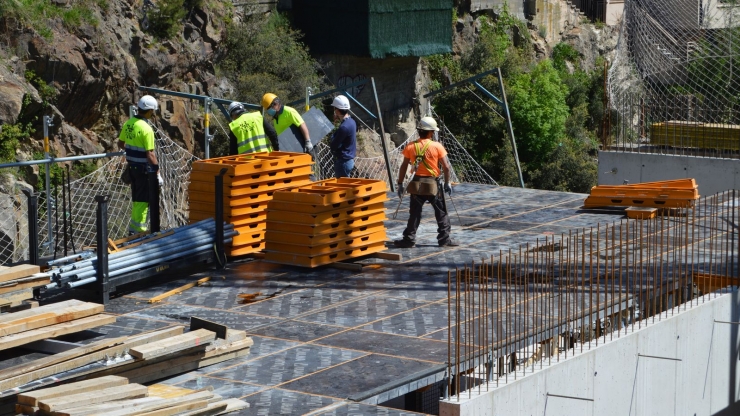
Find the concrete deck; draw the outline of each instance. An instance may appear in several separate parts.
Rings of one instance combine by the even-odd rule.
[[[329,267],[306,269],[248,260],[232,262],[223,270],[206,272],[137,290],[113,300],[105,311],[119,315],[117,323],[87,332],[72,340],[86,343],[106,337],[128,335],[176,324],[187,325],[192,315],[247,331],[255,343],[248,356],[201,369],[162,382],[192,388],[210,385],[222,396],[240,398],[250,403],[250,408],[237,414],[246,415],[302,414],[311,412],[322,415],[372,414],[395,415],[415,413],[377,405],[397,396],[443,379],[447,357],[447,271],[475,260],[488,259],[497,252],[580,228],[611,222],[624,217],[621,211],[595,213],[578,210],[586,195],[468,184],[455,186],[454,205],[448,201],[454,237],[461,246],[440,248],[436,244],[436,225],[431,208],[427,204],[414,249],[388,249],[404,256],[401,262],[371,259],[362,262],[376,265],[360,273]],[[212,276],[210,285],[192,288],[155,305],[146,300],[204,276]],[[408,214],[408,204],[404,201],[395,219],[386,222],[389,239],[400,239]],[[399,200],[391,197],[387,204],[389,218],[393,216]],[[238,294],[259,294],[253,303],[243,304]]]

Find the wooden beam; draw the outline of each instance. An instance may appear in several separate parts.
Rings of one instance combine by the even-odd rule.
[[[191,410],[204,408],[208,406],[208,401],[204,400],[193,403],[180,404],[167,408],[144,413],[135,413],[135,415],[140,416],[167,416],[179,414]]]
[[[148,390],[146,386],[135,384],[126,384],[102,389],[96,388],[78,389],[63,397],[51,398],[47,398],[38,400],[40,410],[48,412],[54,412],[65,409],[80,407],[83,405],[101,403],[124,399],[130,399],[148,396]]]
[[[126,342],[119,345],[90,353],[54,364],[47,365],[41,368],[20,374],[11,378],[5,379],[0,378],[0,391],[12,389],[37,380],[77,368],[106,358],[112,356],[119,355],[130,348],[181,334],[184,329],[182,326],[175,326],[127,338]],[[100,369],[95,369],[80,375],[98,371]]]
[[[129,364],[124,368],[106,370],[108,374],[115,374],[126,377],[131,381],[141,383],[145,383],[204,367],[225,361],[248,355],[253,342],[251,337],[224,347],[203,352],[199,352],[167,358],[158,362],[150,363],[147,361],[137,361]]]
[[[101,326],[116,322],[116,316],[103,314],[99,314],[87,317],[49,326],[11,335],[0,337],[0,350],[4,350],[42,339],[53,338],[63,335]]]
[[[86,317],[104,312],[104,305],[86,302],[80,305],[69,306],[62,308],[57,308],[48,312],[34,315],[27,317],[9,321],[4,323],[0,323],[0,337],[31,330],[56,324]]]
[[[0,282],[4,282],[21,278],[27,277],[40,272],[40,267],[35,265],[30,265],[24,264],[7,268],[7,269],[0,270]]]
[[[31,279],[22,281],[24,282],[17,283],[13,281],[5,282],[0,284],[0,294],[5,294],[7,293],[25,289],[32,288],[50,283],[50,277],[46,276],[38,276],[40,277],[26,278],[23,279]]]
[[[77,300],[70,300],[56,303],[43,306],[29,310],[18,312],[11,315],[0,315],[0,324],[6,323],[11,321],[15,319],[24,318],[56,310],[56,309],[79,305],[86,303],[78,300]]]
[[[105,413],[123,409],[137,409],[144,405],[151,404],[163,400],[162,398],[156,397],[151,396],[133,399],[127,399],[74,408],[67,409],[52,413],[53,416],[85,416],[97,414],[107,414]]]
[[[9,292],[4,294],[0,294],[0,305],[5,306],[10,306],[29,299],[33,299],[33,289],[31,288],[29,289],[25,289]],[[0,315],[1,320],[5,315]],[[18,313],[17,311],[12,314]]]
[[[210,277],[206,277],[194,282],[190,283],[169,291],[162,294],[149,299],[147,303],[155,303],[160,301],[166,298],[180,293],[193,287],[202,285],[210,280]]]
[[[236,410],[231,410],[227,411],[229,404],[227,401],[218,401],[216,402],[209,402],[206,408],[200,409],[195,410],[182,413],[178,416],[209,416],[223,414],[234,411]],[[232,400],[238,400],[237,398]],[[241,402],[245,404],[245,402]],[[243,407],[239,409],[243,409]]]
[[[124,341],[127,337],[121,337],[112,339],[105,339],[92,344],[83,346],[60,353],[5,369],[0,372],[0,380],[5,380],[20,375],[29,373],[38,369],[46,367],[106,348]]]
[[[18,403],[30,406],[38,406],[38,402],[48,399],[52,399],[72,394],[79,391],[90,391],[99,390],[111,387],[122,386],[129,383],[127,378],[116,376],[107,376],[92,380],[87,380],[76,383],[68,384],[19,394],[17,398]]]
[[[216,335],[214,332],[204,329],[200,329],[195,331],[189,332],[179,336],[166,339],[152,343],[143,346],[130,349],[129,354],[134,357],[140,359],[148,359],[195,347],[202,346],[204,347],[209,343],[215,339]]]
[[[200,329],[205,329],[211,331],[215,333],[217,338],[226,339],[228,328],[224,325],[219,324],[214,322],[199,318],[195,317],[191,317],[190,322],[190,331],[194,331]]]
[[[378,252],[370,255],[370,257],[381,259],[396,261],[402,261],[402,254],[389,252]]]
[[[214,395],[212,391],[204,390],[196,391],[189,394],[171,398],[162,399],[157,402],[145,405],[136,409],[121,409],[120,411],[110,412],[105,412],[106,416],[130,416],[142,414],[146,414],[148,412],[152,412],[163,409],[171,408],[179,405],[183,405],[203,402],[207,403]],[[207,405],[195,407],[197,408],[206,407]]]

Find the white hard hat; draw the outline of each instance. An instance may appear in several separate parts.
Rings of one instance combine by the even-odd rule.
[[[157,110],[158,108],[158,103],[156,99],[152,96],[150,95],[143,95],[138,102],[138,108],[142,110]]]
[[[331,105],[336,108],[342,110],[349,110],[350,108],[350,104],[348,98],[342,95],[337,95],[334,99]]]
[[[425,117],[421,118],[420,123],[418,129],[423,130],[440,131],[437,125],[437,122],[433,119],[435,118],[429,117]]]
[[[236,101],[231,103],[230,104],[228,108],[228,113],[231,115],[234,111],[239,110],[244,111],[244,107],[242,103]]]

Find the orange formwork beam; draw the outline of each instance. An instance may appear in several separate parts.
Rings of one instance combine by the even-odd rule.
[[[357,208],[384,202],[388,200],[387,194],[384,192],[339,202],[328,205],[306,204],[273,200],[268,204],[268,209],[273,210],[287,211],[311,214],[317,214],[331,210],[336,210]]]
[[[384,211],[381,212],[357,218],[340,220],[336,222],[319,225],[303,225],[292,223],[271,221],[268,213],[268,230],[298,233],[296,234],[318,235],[335,232],[344,231],[349,229],[370,226],[377,223],[383,223],[387,218]]]
[[[311,173],[311,166],[303,166],[294,168],[288,168],[280,170],[263,172],[256,172],[249,174],[233,177],[229,175],[224,175],[224,186],[228,187],[247,185],[254,183],[265,182],[292,177],[309,176]],[[190,182],[199,182],[210,183],[212,189],[215,174],[211,172],[197,171],[191,171],[190,178]]]
[[[278,222],[291,223],[303,225],[321,225],[328,224],[343,220],[360,218],[373,214],[384,213],[386,209],[382,202],[362,207],[336,210],[328,211],[316,214],[298,213],[283,211],[275,211],[268,209],[267,218],[269,222]]]
[[[266,250],[276,252],[296,254],[312,257],[366,246],[370,244],[381,242],[385,242],[387,238],[385,230],[384,229],[374,233],[362,236],[348,238],[311,246],[292,244],[279,243],[266,241]]]
[[[215,175],[219,173],[222,168],[227,168],[227,175],[231,176],[232,178],[255,173],[275,171],[313,165],[310,154],[301,153],[281,152],[265,152],[246,155],[229,156],[192,162],[192,170],[198,172],[209,172]]]
[[[590,195],[594,197],[606,197],[610,198],[617,197],[639,198],[666,199],[699,199],[698,189],[655,189],[633,188],[603,187],[598,186],[592,188]]]
[[[246,245],[235,247],[230,247],[226,249],[228,255],[232,257],[240,256],[250,254],[257,253],[263,251],[265,247],[265,242],[257,242],[259,243],[254,243]]]
[[[246,215],[249,215],[266,211],[268,206],[267,201],[263,201],[247,205],[232,208],[228,206],[224,206],[224,215],[231,217]],[[196,211],[213,214],[215,209],[213,200],[209,202],[189,201],[189,209]]]
[[[693,206],[693,200],[679,199],[643,198],[611,197],[596,197],[588,196],[584,202],[584,208],[591,208],[611,206],[630,206],[645,207],[668,208],[685,208]]]
[[[384,181],[346,178],[341,178],[325,181],[322,184],[293,189],[289,192],[281,192],[274,195],[273,199],[277,201],[319,205],[329,205],[375,194],[387,192],[387,186]]]
[[[331,253],[314,256],[309,256],[292,253],[287,253],[266,251],[265,257],[265,261],[269,262],[307,267],[311,268],[353,258],[364,256],[386,250],[385,242],[375,242],[364,246]]]
[[[265,237],[266,241],[272,243],[280,243],[309,246],[313,246],[353,238],[384,231],[385,227],[383,222],[378,222],[367,226],[355,227],[339,231],[316,235],[306,234],[301,234],[293,232],[286,232],[276,231],[271,229],[266,232]]]

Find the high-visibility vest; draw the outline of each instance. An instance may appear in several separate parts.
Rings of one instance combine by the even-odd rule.
[[[415,148],[416,158],[414,165],[414,172],[418,167],[419,163],[423,163],[425,167],[432,175],[435,179],[439,174],[436,169],[431,166],[424,158],[424,156],[428,148],[432,141],[428,140],[423,147],[417,142],[414,143]]]
[[[152,128],[144,118],[131,117],[123,126],[119,136],[119,140],[124,141],[126,158],[129,164],[136,166],[147,166],[147,152],[154,149],[154,133]]]
[[[271,144],[265,133],[261,114],[257,112],[243,114],[238,118],[229,124],[231,130],[237,138],[237,145],[239,154],[259,152],[271,152],[272,148]]]

